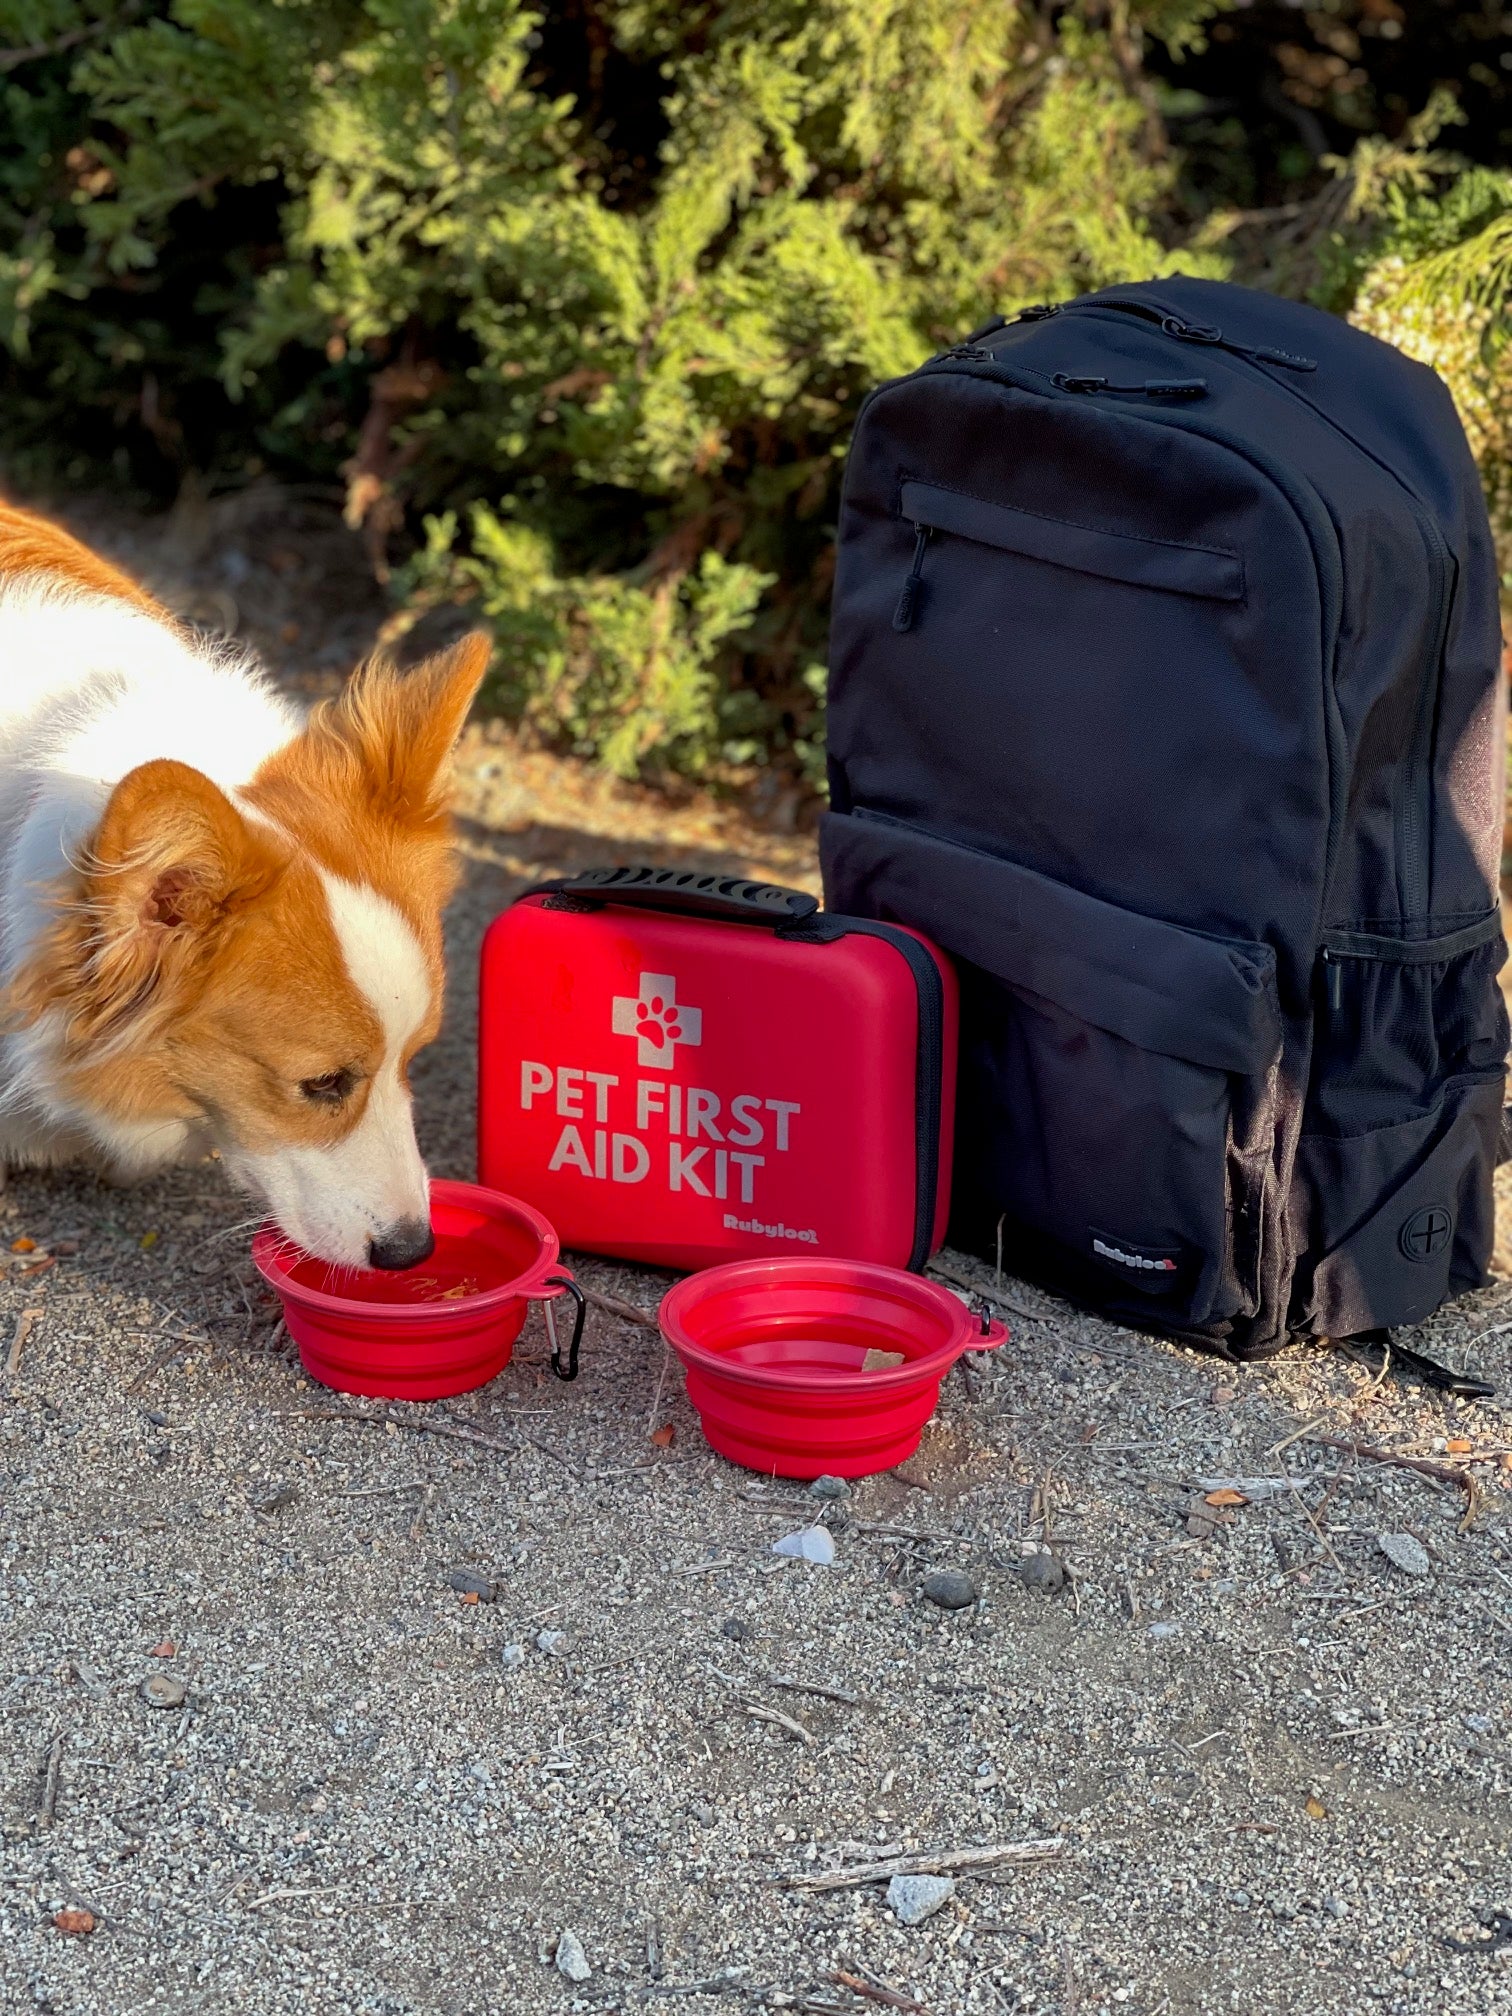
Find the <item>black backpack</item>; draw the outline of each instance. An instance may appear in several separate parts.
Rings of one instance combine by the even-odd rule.
[[[1497,570],[1478,475],[1448,393],[1432,372],[1323,312],[1232,286],[1179,278],[1121,287],[997,323],[866,400],[849,455],[834,598],[829,707],[830,804],[821,835],[826,898],[836,910],[917,926],[961,962],[964,1021],[952,1240],[1119,1319],[1251,1358],[1300,1335],[1337,1338],[1415,1323],[1487,1278],[1508,1032],[1499,986],[1503,746]]]

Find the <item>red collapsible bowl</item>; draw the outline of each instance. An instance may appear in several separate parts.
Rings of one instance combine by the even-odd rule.
[[[414,1400],[442,1398],[477,1388],[496,1376],[507,1363],[532,1299],[550,1299],[568,1276],[558,1263],[559,1241],[547,1219],[517,1199],[475,1185],[439,1180],[431,1184],[431,1215],[436,1248],[429,1260],[412,1269],[395,1272],[335,1267],[301,1252],[270,1225],[260,1229],[253,1243],[253,1261],[283,1303],[285,1320],[309,1376],[328,1387],[355,1394]]]
[[[809,1480],[823,1473],[856,1478],[894,1468],[912,1455],[936,1406],[942,1378],[966,1349],[997,1349],[1008,1337],[1003,1325],[974,1316],[951,1292],[921,1277],[882,1265],[805,1256],[731,1263],[690,1276],[669,1290],[658,1310],[662,1333],[684,1366],[688,1392],[710,1446],[733,1461],[766,1474]],[[902,1364],[867,1371],[866,1358],[871,1351],[901,1355]]]

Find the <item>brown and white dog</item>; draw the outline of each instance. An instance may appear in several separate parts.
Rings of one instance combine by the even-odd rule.
[[[91,1161],[112,1173],[137,1175],[211,1147],[297,1243],[335,1264],[411,1266],[430,1253],[427,1177],[414,1134],[407,1070],[415,1053],[438,1033],[443,981],[440,914],[455,882],[446,788],[451,751],[488,662],[488,641],[477,634],[403,676],[378,663],[359,670],[342,695],[304,719],[244,652],[190,635],[131,580],[47,521],[0,504],[0,979],[7,1011],[0,1039],[0,1165]]]

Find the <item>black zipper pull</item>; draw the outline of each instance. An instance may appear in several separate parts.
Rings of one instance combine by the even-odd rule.
[[[1197,398],[1206,396],[1208,387],[1206,379],[1150,379],[1135,383],[1115,383],[1102,376],[1060,373],[1053,374],[1051,382],[1062,391],[1079,394],[1118,394],[1178,398]]]
[[[1218,347],[1259,362],[1272,364],[1297,371],[1310,372],[1317,370],[1316,360],[1266,346],[1251,346],[1225,338],[1222,329],[1215,326],[1190,324],[1175,315],[1162,315],[1160,325],[1163,332],[1178,340]]]
[[[1024,308],[1014,317],[1014,325],[1033,323],[1051,318],[1062,312],[1061,304],[1034,304]]]
[[[942,354],[943,358],[979,362],[994,362],[992,351],[979,344],[969,342],[952,347]]]
[[[1235,349],[1259,362],[1271,364],[1299,372],[1314,372],[1318,369],[1316,360],[1270,347],[1230,345]]]
[[[1338,1014],[1343,1006],[1343,975],[1341,962],[1332,955],[1328,948],[1324,947],[1321,954],[1324,970],[1326,1000],[1331,1013]]]
[[[922,586],[921,570],[931,531],[929,526],[920,523],[916,528],[916,540],[911,569],[903,585],[893,618],[892,627],[897,632],[907,632],[912,626]]]

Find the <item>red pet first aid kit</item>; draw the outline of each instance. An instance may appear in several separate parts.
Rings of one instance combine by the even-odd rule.
[[[745,1256],[814,1253],[919,1269],[943,1239],[948,1209],[956,1069],[958,996],[950,961],[921,935],[898,926],[820,913],[811,895],[736,878],[666,869],[624,867],[591,871],[532,892],[495,920],[484,939],[480,984],[479,1180],[527,1201],[550,1220],[565,1247],[690,1270]]]

